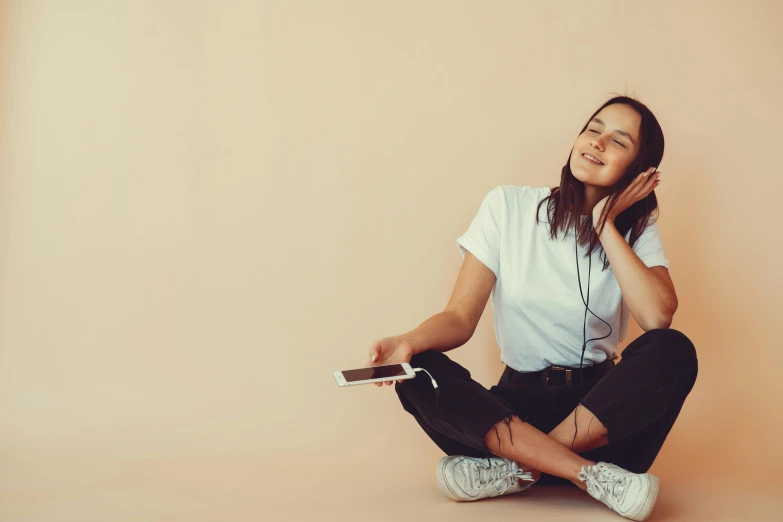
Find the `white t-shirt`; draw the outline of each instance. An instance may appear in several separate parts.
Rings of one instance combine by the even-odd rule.
[[[520,372],[539,371],[551,365],[579,367],[583,341],[603,337],[610,333],[609,327],[588,311],[585,331],[584,320],[588,286],[588,271],[590,275],[590,310],[612,326],[611,336],[587,342],[583,363],[585,367],[603,362],[617,353],[618,342],[625,339],[630,314],[610,265],[604,272],[599,249],[592,254],[592,267],[590,271],[585,247],[578,247],[578,260],[582,291],[580,296],[574,232],[558,232],[558,240],[550,239],[546,202],[539,209],[540,223],[536,223],[536,207],[541,200],[552,192],[549,187],[497,186],[487,194],[467,231],[456,240],[463,260],[468,250],[497,275],[492,294],[495,332],[503,363]],[[668,267],[657,226],[651,217],[649,224],[633,247],[634,251],[648,267],[659,265]],[[627,243],[631,231],[625,237]]]

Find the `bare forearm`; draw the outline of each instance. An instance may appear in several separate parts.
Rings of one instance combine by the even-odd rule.
[[[469,340],[473,333],[473,329],[458,315],[449,311],[444,311],[429,318],[412,331],[396,336],[399,339],[409,341],[414,348],[415,353],[420,353],[427,350],[434,350],[445,352],[463,345]]]
[[[606,226],[600,235],[600,239],[620,288],[624,299],[637,322],[645,331],[656,328],[666,328],[671,324],[673,315],[676,308],[676,297],[664,283],[660,281],[636,254],[617,229],[613,222],[607,221]]]

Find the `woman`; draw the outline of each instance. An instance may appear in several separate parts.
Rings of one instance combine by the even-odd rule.
[[[436,391],[426,377],[397,382],[395,388],[403,406],[447,455],[437,463],[438,485],[451,500],[466,501],[519,492],[536,483],[572,483],[630,520],[645,520],[657,498],[658,478],[647,474],[696,379],[698,367],[694,345],[683,333],[669,328],[678,303],[655,222],[650,219],[658,204],[653,189],[661,183],[661,172],[653,172],[663,156],[664,138],[656,118],[644,104],[623,95],[608,100],[588,121],[576,139],[558,188],[498,186],[487,194],[469,228],[456,242],[464,260],[447,307],[410,332],[374,342],[367,366],[405,362],[428,371],[439,387]],[[466,343],[471,338],[491,292],[495,331],[505,369],[497,384],[488,390],[470,378],[470,372],[443,354]],[[646,332],[627,346],[616,366],[617,344],[625,338],[629,313]],[[603,267],[591,283],[591,264],[603,254]],[[589,262],[579,262],[578,249]],[[587,279],[586,301],[582,280]]]

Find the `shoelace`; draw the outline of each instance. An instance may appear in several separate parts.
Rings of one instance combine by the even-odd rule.
[[[497,492],[502,493],[509,489],[513,485],[515,480],[519,479],[531,481],[534,480],[531,472],[527,472],[521,469],[509,469],[509,463],[494,464],[487,468],[477,463],[474,463],[474,469],[478,473],[473,477],[477,479],[478,488],[484,487],[491,484]]]
[[[586,472],[579,471],[578,477],[583,481],[587,481],[587,488],[589,493],[595,498],[602,500],[607,496],[612,496],[615,501],[621,502],[628,481],[628,477],[620,477],[601,463],[586,468]]]

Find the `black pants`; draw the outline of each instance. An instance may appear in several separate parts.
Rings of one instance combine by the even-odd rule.
[[[472,379],[469,371],[440,351],[426,351],[412,356],[411,366],[424,368],[430,372],[440,388],[437,404],[433,387],[425,372],[418,373],[417,378],[396,383],[395,388],[405,410],[412,414],[425,432],[447,455],[462,455],[474,457],[494,457],[484,442],[485,435],[502,420],[509,421],[514,415],[547,434],[563,421],[580,404],[590,410],[608,430],[608,445],[581,453],[585,459],[612,463],[636,473],[644,473],[651,467],[695,382],[699,370],[694,344],[682,333],[673,329],[654,329],[646,332],[627,346],[619,363],[600,379],[559,386],[511,383],[506,376],[488,390]],[[542,474],[540,484],[572,484],[564,479]],[[587,428],[579,425],[580,433]]]

